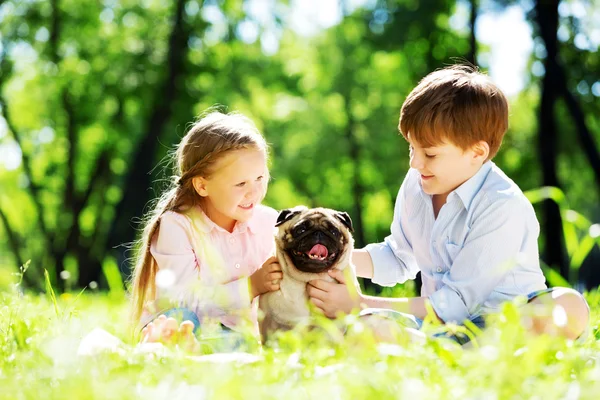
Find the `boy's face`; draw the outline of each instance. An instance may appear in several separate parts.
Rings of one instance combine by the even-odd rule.
[[[424,148],[417,143],[411,140],[409,134],[410,152],[410,167],[416,169],[421,175],[421,185],[424,192],[430,195],[440,195],[445,200],[447,195],[475,175],[486,160],[489,153],[489,147],[486,142],[482,141],[465,150],[446,141],[437,146]]]

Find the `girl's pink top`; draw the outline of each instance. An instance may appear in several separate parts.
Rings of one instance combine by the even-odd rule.
[[[217,225],[205,215],[199,207],[193,209],[185,213],[167,212],[162,215],[158,233],[154,235],[150,250],[158,266],[156,281],[157,297],[153,315],[170,308],[183,307],[190,309],[196,313],[202,326],[210,321],[217,321],[232,329],[241,330],[243,323],[256,334],[257,326],[256,301],[250,299],[248,278],[274,253],[275,247],[274,236],[277,213],[274,209],[260,205],[255,210],[251,219],[243,223],[238,222],[231,233]]]

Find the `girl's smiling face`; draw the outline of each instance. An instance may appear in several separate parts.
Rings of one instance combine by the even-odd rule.
[[[213,170],[215,171],[209,178],[201,177],[193,178],[193,183],[197,193],[204,198],[204,211],[211,220],[221,227],[231,232],[237,221],[245,222],[251,218],[255,207],[261,202],[265,195],[268,181],[268,168],[264,151],[257,149],[246,149],[229,152],[216,162]]]

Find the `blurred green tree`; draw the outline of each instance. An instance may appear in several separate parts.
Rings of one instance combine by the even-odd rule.
[[[341,22],[308,37],[286,25],[292,8],[287,1],[274,1],[268,15],[255,15],[248,0],[177,0],[172,2],[111,0],[101,2],[64,0],[0,1],[0,123],[0,149],[7,148],[15,162],[2,161],[0,172],[0,235],[9,239],[0,243],[0,268],[34,260],[24,280],[31,287],[43,284],[42,268],[49,269],[58,288],[83,287],[94,281],[103,283],[102,270],[117,264],[125,278],[142,216],[171,177],[169,154],[195,116],[217,103],[250,116],[271,143],[272,182],[265,202],[280,210],[300,203],[349,211],[355,224],[357,246],[381,240],[388,234],[396,193],[408,167],[407,145],[397,132],[398,114],[404,98],[422,77],[434,69],[463,60],[475,60],[489,49],[477,43],[474,27],[478,14],[489,11],[489,4],[471,0],[465,29],[452,29],[450,21],[459,3],[453,0],[376,0],[354,9],[349,1],[340,1]],[[598,104],[600,94],[598,49],[582,45],[592,23],[586,16],[570,12],[556,0],[532,3],[528,17],[536,29],[528,86],[512,102],[511,129],[496,162],[526,190],[546,183],[562,187],[574,207],[593,218],[598,216],[599,193],[588,188],[598,185],[598,162],[595,142],[599,133]],[[552,266],[565,265],[559,213],[548,204],[542,220],[545,258]],[[493,0],[495,5],[525,4],[515,0]],[[538,136],[538,148],[530,145]]]

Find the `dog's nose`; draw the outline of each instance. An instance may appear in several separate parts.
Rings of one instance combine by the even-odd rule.
[[[326,237],[325,236],[322,231],[317,231],[315,234],[315,238],[318,240],[322,240]]]

